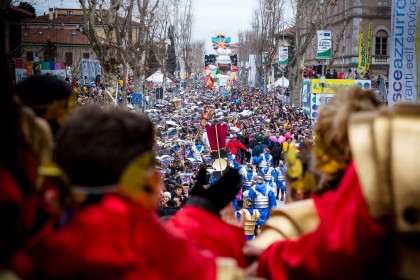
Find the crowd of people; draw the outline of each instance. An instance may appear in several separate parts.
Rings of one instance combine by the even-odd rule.
[[[365,79],[369,80],[371,79],[371,75],[369,70],[365,72],[362,76],[357,70],[352,71],[352,69],[348,69],[344,74],[344,71],[340,72],[339,72],[335,69],[334,68],[331,72],[331,69],[326,69],[325,76],[326,79]],[[316,78],[314,79],[319,78],[321,77],[320,73],[316,71],[312,68],[313,69],[304,69],[302,73],[303,78],[312,78],[310,79]]]
[[[170,200],[183,201],[192,186],[200,166],[206,166],[210,177],[214,169],[214,160],[210,156],[211,150],[204,125],[200,126],[201,116],[205,107],[210,108],[214,111],[214,116],[207,123],[212,124],[216,123],[220,124],[227,123],[229,132],[226,141],[227,161],[230,166],[241,171],[243,186],[246,180],[247,163],[251,166],[255,174],[263,176],[264,184],[268,184],[273,191],[277,200],[284,201],[285,197],[284,175],[285,159],[289,145],[295,146],[297,150],[304,150],[314,141],[314,137],[311,120],[299,110],[292,108],[279,97],[279,91],[274,90],[268,94],[245,85],[238,85],[228,94],[220,94],[209,92],[203,92],[200,84],[192,84],[188,92],[176,93],[167,93],[164,99],[159,101],[154,108],[146,111],[157,128],[156,135],[157,142],[156,151],[165,185],[165,192],[172,193],[168,202],[162,198],[161,212],[162,216],[167,213],[166,209],[180,209],[180,204]],[[244,185],[236,202],[242,206],[243,192],[248,189]],[[178,187],[182,189],[181,195],[174,194],[173,190]],[[182,100],[177,105],[172,100]],[[270,160],[265,160],[265,155],[269,155]],[[257,183],[255,177],[252,183]]]
[[[250,279],[256,276],[268,279],[357,279],[378,276],[414,279],[419,275],[416,262],[419,258],[418,200],[417,149],[420,127],[420,110],[418,105],[402,105],[393,110],[382,107],[374,92],[354,88],[338,94],[331,102],[322,107],[316,124],[299,110],[286,104],[276,90],[266,93],[241,84],[231,88],[230,92],[216,93],[206,90],[202,83],[192,83],[188,91],[167,93],[161,100],[155,100],[145,110],[107,107],[93,97],[91,107],[78,101],[85,94],[101,95],[100,91],[75,94],[70,85],[53,77],[35,75],[14,87],[8,83],[0,103],[3,122],[0,150],[0,278],[26,279]],[[211,136],[204,127],[203,114],[206,110],[207,124],[226,124],[228,131],[225,143],[225,166],[211,147]],[[274,208],[282,200],[287,203],[280,208]],[[399,140],[406,145],[402,152]],[[413,163],[397,165],[405,160]]]

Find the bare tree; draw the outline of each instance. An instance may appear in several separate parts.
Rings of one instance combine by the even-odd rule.
[[[109,2],[102,1],[99,5],[97,0],[79,0],[83,11],[83,16],[84,20],[83,25],[83,32],[88,38],[92,48],[101,64],[104,73],[105,83],[111,92],[115,92],[115,86],[117,82],[118,62],[119,47],[118,46],[117,38],[121,38],[119,32],[121,28],[118,14],[120,11],[122,0],[112,0]],[[100,30],[98,30],[97,26],[101,26]]]
[[[106,84],[111,93],[115,92],[115,87],[117,80],[117,74],[124,76],[127,72],[129,67],[134,71],[135,91],[140,90],[141,84],[144,80],[146,58],[148,54],[148,42],[150,42],[150,32],[154,17],[154,12],[160,0],[102,0],[99,4],[97,0],[79,0],[83,11],[84,22],[83,23],[83,32],[89,39],[93,50],[97,56],[103,68]],[[119,67],[122,66],[123,74]]]
[[[317,45],[313,42],[316,38],[317,30],[328,28],[335,17],[327,16],[327,12],[332,9],[337,5],[337,0],[326,0],[322,1],[316,0],[290,0],[294,13],[294,23],[293,30],[295,43],[294,46],[294,51],[292,59],[289,59],[288,68],[289,76],[290,102],[300,107],[300,86],[302,83],[302,77],[301,72],[304,60],[304,56],[310,46]]]
[[[271,69],[272,64],[277,52],[278,42],[275,37],[275,33],[279,32],[281,27],[280,23],[284,22],[283,13],[285,1],[283,0],[259,0],[257,9],[254,12],[252,20],[252,30],[254,32],[257,56],[257,77],[254,79],[261,84],[263,83],[260,78],[264,73],[264,85],[265,91],[267,91],[268,79]],[[263,59],[263,52],[267,54]]]
[[[200,41],[196,42],[192,42],[190,45],[190,57],[189,55],[190,61],[190,69],[192,75],[193,73],[195,77],[199,77],[204,74],[203,73],[203,59],[205,52],[205,42],[203,41]]]
[[[128,41],[127,43],[128,47],[127,55],[134,75],[134,89],[140,92],[142,83],[144,83],[147,66],[147,59],[150,54],[154,54],[150,50],[151,44],[153,41],[154,28],[156,28],[156,19],[155,15],[159,4],[159,0],[151,1],[153,0],[130,0],[135,2],[135,11],[131,11],[135,15],[136,21],[130,22],[138,24],[137,34],[133,33],[136,29],[129,25]]]
[[[185,71],[184,77],[180,77],[183,79],[189,76],[191,72],[190,45],[191,41],[192,27],[192,0],[174,0],[178,3],[176,7],[178,8],[175,24],[177,25],[177,47],[178,45],[177,57],[180,64],[181,68],[184,67]]]

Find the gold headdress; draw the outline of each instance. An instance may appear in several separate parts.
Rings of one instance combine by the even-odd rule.
[[[348,163],[343,161],[339,161],[333,158],[326,154],[324,145],[323,144],[322,139],[318,133],[316,135],[315,143],[316,143],[314,152],[317,163],[316,164],[317,169],[327,174],[333,174],[337,173],[337,172],[345,169]]]
[[[119,182],[119,190],[123,193],[136,200],[142,192],[148,192],[149,187],[147,183],[149,178],[154,174],[155,158],[151,152],[145,152],[139,156],[129,163],[122,173]]]

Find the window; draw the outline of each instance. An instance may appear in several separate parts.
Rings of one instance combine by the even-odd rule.
[[[29,61],[33,61],[34,56],[34,52],[30,51],[26,52],[26,60]]]
[[[73,16],[73,11],[67,11],[67,16]]]
[[[89,59],[90,57],[89,58],[89,53],[83,53],[83,58]]]
[[[390,0],[377,0],[377,6],[380,7],[389,7],[390,5]]]
[[[378,56],[387,56],[388,54],[387,50],[388,40],[388,35],[386,31],[382,30],[381,30],[376,33],[375,49],[375,55]]]
[[[73,54],[72,52],[66,52],[65,55],[65,62],[66,66],[72,66]]]

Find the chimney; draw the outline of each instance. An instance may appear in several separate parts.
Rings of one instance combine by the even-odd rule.
[[[58,18],[58,9],[56,8],[54,12],[55,12],[55,14],[54,18]]]
[[[52,21],[53,19],[53,8],[49,8],[49,20]]]

